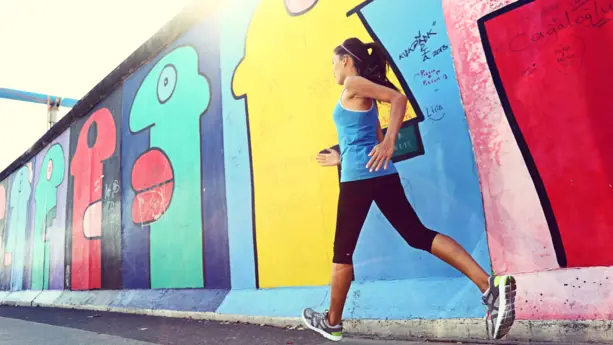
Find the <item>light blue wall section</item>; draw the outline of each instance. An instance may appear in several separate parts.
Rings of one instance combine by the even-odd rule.
[[[484,216],[479,181],[467,125],[456,79],[440,0],[374,0],[360,10],[375,35],[392,57],[394,63],[416,98],[426,118],[419,125],[424,144],[425,155],[400,162],[396,164],[408,197],[422,221],[427,227],[453,237],[469,252],[475,254],[477,261],[487,270],[491,269],[487,248]],[[362,281],[432,277],[459,277],[460,273],[431,255],[408,247],[374,205],[362,232],[354,258],[356,265],[356,280]],[[433,33],[424,44],[430,58],[423,62],[420,41],[416,44],[417,36],[427,34],[431,29]],[[400,60],[400,55],[412,46],[415,50]],[[442,47],[441,52],[434,56],[434,52]],[[436,83],[431,82],[440,77]]]
[[[253,225],[251,171],[248,130],[248,120],[246,112],[246,98],[235,99],[233,92],[232,83],[235,70],[244,56],[245,38],[251,17],[258,3],[258,0],[230,0],[225,3],[221,12],[221,38],[220,42],[223,125],[224,148],[227,200],[229,246],[231,279],[232,289],[256,288],[256,266],[254,244]]]
[[[396,320],[422,318],[426,319],[483,317],[484,311],[478,290],[467,278],[420,279],[353,283],[350,290],[343,317],[351,319],[383,319]],[[255,290],[231,290],[217,310],[218,313],[247,315],[251,316],[298,317],[305,307],[311,307],[322,311],[328,307],[329,296],[327,287],[309,287],[305,288],[286,288]]]
[[[11,253],[11,273],[10,286],[12,291],[16,291],[23,290],[24,284],[24,275],[29,271],[27,265],[30,252],[28,240],[31,222],[27,215],[31,207],[32,186],[30,179],[31,169],[29,165],[25,165],[11,175],[10,180],[11,187],[9,197],[7,198],[9,217],[7,230],[5,252]],[[34,157],[30,162],[34,162]]]

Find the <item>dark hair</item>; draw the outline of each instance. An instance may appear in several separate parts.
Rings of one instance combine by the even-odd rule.
[[[387,76],[388,62],[383,48],[378,44],[374,42],[365,44],[359,39],[354,37],[346,40],[334,49],[334,53],[338,55],[346,55],[352,58],[359,75],[373,82],[393,89],[398,91],[397,87],[388,80]],[[371,49],[370,53],[367,51]]]

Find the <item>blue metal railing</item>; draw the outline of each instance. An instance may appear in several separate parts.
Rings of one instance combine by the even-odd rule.
[[[0,99],[9,99],[33,103],[46,104],[54,104],[59,98],[60,106],[67,107],[72,107],[79,101],[74,99],[35,93],[11,89],[4,88],[0,88]]]

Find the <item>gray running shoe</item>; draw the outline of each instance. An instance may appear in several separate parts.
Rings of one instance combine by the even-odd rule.
[[[482,296],[483,302],[487,307],[488,311],[485,318],[487,335],[495,339],[500,339],[508,333],[515,320],[515,310],[516,282],[513,276],[499,276],[492,275],[489,279],[489,288]],[[491,322],[491,333],[489,327]]]
[[[334,326],[331,326],[328,321],[328,311],[321,313],[317,312],[310,308],[308,308],[303,310],[302,315],[302,319],[306,327],[320,334],[329,340],[334,341],[338,341],[342,340],[342,330],[343,332],[342,324]]]

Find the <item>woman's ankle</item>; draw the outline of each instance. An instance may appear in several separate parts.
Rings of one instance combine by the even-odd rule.
[[[332,313],[328,313],[328,324],[331,326],[336,326],[340,324],[342,320],[342,318]]]

